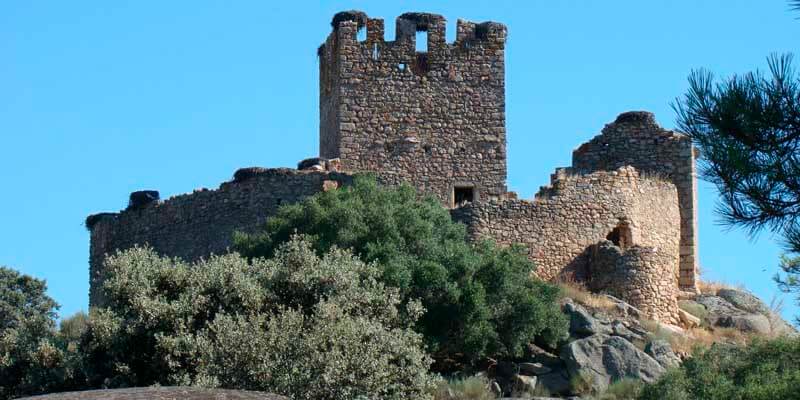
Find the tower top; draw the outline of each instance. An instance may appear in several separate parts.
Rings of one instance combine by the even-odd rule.
[[[494,49],[504,49],[507,29],[505,25],[491,21],[477,23],[459,19],[457,23],[457,31],[455,43],[446,43],[446,19],[438,14],[419,12],[408,12],[396,17],[395,41],[386,41],[384,35],[384,20],[380,18],[370,18],[364,11],[354,10],[337,12],[331,20],[332,32],[331,37],[318,50],[318,55],[335,54],[335,49],[326,48],[334,45],[335,42],[345,42],[358,43],[357,34],[363,29],[367,30],[366,40],[359,42],[372,50],[391,48],[396,50],[403,49],[397,53],[406,53],[407,58],[414,58],[415,53],[429,54],[427,58],[434,62],[449,57],[450,53],[459,52],[463,53],[474,47],[484,47]],[[427,52],[416,52],[416,32],[427,32]]]

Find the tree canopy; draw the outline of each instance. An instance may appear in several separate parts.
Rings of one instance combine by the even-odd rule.
[[[252,234],[237,234],[234,247],[249,258],[268,257],[295,233],[306,235],[319,255],[334,247],[350,249],[365,262],[379,265],[382,283],[399,290],[404,302],[414,299],[420,300],[427,311],[416,325],[432,351],[447,354],[464,353],[473,358],[488,355],[520,355],[526,344],[536,339],[552,344],[565,336],[566,322],[556,303],[558,292],[557,287],[531,277],[535,266],[527,259],[524,249],[516,246],[503,248],[485,240],[474,245],[468,243],[465,226],[452,221],[449,212],[433,197],[420,197],[410,186],[380,187],[372,177],[360,176],[350,186],[316,195],[296,204],[282,206],[276,215],[268,220],[262,231]]]
[[[108,277],[104,287],[109,304],[107,308],[94,310],[82,341],[90,387],[108,386],[191,385],[268,391],[300,399],[349,400],[360,396],[389,399],[426,398],[435,381],[428,371],[431,360],[424,350],[421,336],[409,328],[422,311],[417,302],[404,304],[405,312],[400,312],[400,299],[396,289],[387,288],[378,280],[379,272],[374,265],[365,264],[346,251],[333,249],[318,257],[303,238],[294,237],[277,248],[272,258],[248,261],[237,254],[214,256],[207,260],[191,263],[159,256],[149,248],[134,248],[109,257],[106,262]]]
[[[752,234],[764,229],[769,229],[783,236],[785,246],[790,253],[800,254],[800,78],[792,65],[792,55],[774,56],[768,58],[769,75],[758,71],[716,82],[712,73],[704,70],[694,71],[689,78],[690,90],[674,104],[678,117],[678,127],[692,138],[699,150],[702,176],[717,187],[720,194],[718,211],[726,224],[745,228]],[[781,288],[787,291],[800,291],[800,258],[784,257],[780,264],[786,275],[775,277]]]

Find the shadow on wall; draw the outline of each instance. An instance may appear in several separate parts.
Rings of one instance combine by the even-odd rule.
[[[603,275],[607,275],[607,268],[601,267],[593,267],[594,263],[603,262],[597,258],[597,247],[605,241],[609,241],[616,247],[620,248],[620,255],[628,248],[633,246],[632,232],[629,223],[626,219],[622,219],[617,226],[606,235],[605,240],[601,240],[596,244],[588,246],[562,269],[557,276],[556,280],[567,282],[573,282],[585,285],[588,287],[596,287],[595,291],[601,291],[611,285],[606,279],[603,279]],[[591,282],[599,280],[605,283],[598,283],[592,286]]]
[[[619,224],[609,232],[605,239],[587,247],[562,270],[557,279],[567,282],[573,282],[583,285],[593,292],[604,292],[624,300],[641,311],[647,318],[669,323],[678,323],[677,306],[677,287],[678,279],[677,270],[663,267],[675,264],[674,256],[657,248],[640,246],[634,244],[629,223],[622,219]]]

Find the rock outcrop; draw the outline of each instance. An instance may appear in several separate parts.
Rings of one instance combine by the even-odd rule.
[[[632,378],[641,380],[648,383],[652,383],[665,372],[664,368],[653,358],[637,348],[632,343],[621,337],[602,334],[597,334],[586,338],[573,341],[561,349],[561,357],[566,363],[569,375],[585,381],[590,385],[592,392],[603,392],[613,382],[625,378]]]
[[[676,350],[666,338],[673,337],[676,343],[691,343],[692,337],[688,328],[713,330],[717,328],[729,328],[741,331],[743,335],[770,337],[783,334],[796,335],[797,331],[773,312],[760,299],[745,291],[733,289],[720,289],[716,295],[699,295],[683,304],[694,304],[693,311],[701,317],[682,310],[681,327],[646,320],[641,310],[616,297],[608,295],[596,295],[601,301],[579,303],[569,298],[562,300],[562,310],[568,317],[570,338],[555,349],[547,349],[531,344],[524,359],[515,362],[503,361],[495,363],[487,375],[495,386],[498,393],[518,399],[545,399],[537,396],[544,393],[565,398],[602,393],[615,381],[625,378],[631,378],[650,383],[655,381],[670,368],[679,367],[684,357],[688,356],[686,346]],[[721,335],[718,341],[730,340]],[[593,307],[588,304],[605,303]]]
[[[729,288],[718,289],[716,295],[705,294],[697,296],[693,301],[705,308],[706,314],[702,321],[712,327],[733,328],[745,332],[769,337],[785,335],[794,336],[798,335],[797,330],[772,311],[766,304],[757,297],[747,291]]]

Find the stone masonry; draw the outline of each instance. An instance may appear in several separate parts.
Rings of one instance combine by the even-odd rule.
[[[685,135],[664,129],[657,125],[653,114],[645,112],[628,112],[619,115],[615,122],[606,126],[601,134],[581,146],[573,152],[573,168],[583,173],[601,170],[611,170],[627,165],[632,166],[645,173],[665,178],[677,187],[681,214],[680,221],[681,232],[680,257],[680,285],[682,289],[695,292],[697,260],[697,186],[695,160],[691,140]]]
[[[161,254],[192,260],[228,250],[234,231],[254,231],[282,204],[293,203],[316,193],[349,185],[354,173],[373,172],[382,184],[392,185],[404,182],[438,198],[456,220],[466,224],[471,239],[490,238],[503,245],[525,244],[541,279],[578,281],[597,291],[607,291],[640,308],[647,316],[665,322],[676,322],[678,290],[696,291],[696,184],[693,148],[687,136],[660,128],[650,112],[624,112],[597,136],[574,151],[572,167],[556,169],[548,186],[542,187],[533,200],[521,200],[506,191],[506,148],[504,78],[505,25],[493,22],[475,23],[458,20],[456,42],[445,43],[445,18],[436,14],[406,13],[397,18],[396,41],[384,41],[383,21],[353,10],[334,15],[332,32],[318,50],[320,62],[320,159],[303,160],[297,170],[252,168],[238,170],[233,179],[214,190],[203,189],[161,201],[156,191],[133,192],[129,207],[121,212],[95,214],[86,219],[91,235],[90,259],[91,305],[102,305],[103,260],[107,254],[138,245],[149,245]],[[416,32],[427,34],[427,51],[416,51]],[[357,33],[366,28],[366,40],[359,42]]]
[[[680,237],[678,195],[675,186],[666,180],[641,176],[637,170],[630,166],[613,171],[600,171],[584,175],[576,174],[570,169],[559,169],[552,177],[551,185],[541,189],[534,200],[507,199],[487,202],[477,201],[451,211],[453,218],[466,224],[472,239],[490,238],[503,245],[519,243],[527,247],[530,259],[537,265],[536,275],[544,279],[583,283],[599,291],[609,291],[640,308],[648,315],[666,322],[676,322],[678,255]],[[600,258],[595,255],[599,243],[611,239],[621,255],[614,262],[614,268],[609,267],[608,257]],[[641,270],[647,274],[644,278],[639,278]],[[614,278],[607,279],[611,272],[615,273]],[[648,274],[658,270],[658,275]],[[651,294],[667,294],[664,297]]]
[[[161,254],[192,260],[207,256],[226,252],[231,243],[235,231],[250,232],[264,224],[268,216],[274,214],[280,205],[292,203],[324,190],[329,190],[351,182],[351,175],[332,171],[297,170],[285,168],[266,169],[258,168],[250,168],[237,171],[235,179],[225,183],[215,190],[201,189],[189,194],[179,195],[162,202],[155,201],[145,204],[133,204],[119,213],[103,213],[90,216],[86,224],[91,233],[90,256],[90,305],[102,304],[102,293],[99,288],[103,280],[103,260],[106,254],[138,245],[148,245]]]
[[[396,19],[396,41],[384,41],[384,24],[382,19],[372,19],[359,12],[337,13],[333,31],[319,50],[320,66],[320,157],[339,158],[350,171],[373,171],[386,183],[408,182],[421,190],[436,195],[446,206],[454,203],[453,189],[458,187],[470,190],[473,198],[498,198],[506,193],[505,69],[504,58],[506,26],[489,21],[479,24],[458,20],[455,43],[445,43],[445,18],[436,14],[406,13]],[[416,31],[427,33],[427,52],[416,52]],[[357,41],[357,30],[366,27],[366,41]]]

